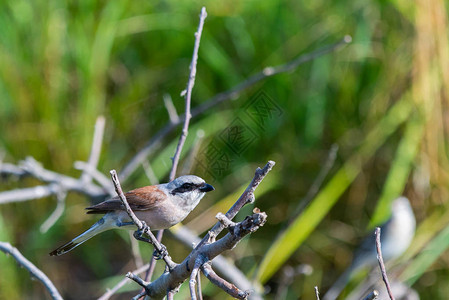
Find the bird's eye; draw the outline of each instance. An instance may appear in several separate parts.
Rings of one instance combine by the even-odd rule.
[[[177,188],[175,188],[171,193],[171,194],[175,195],[174,194],[190,192],[196,189],[197,189],[197,185],[196,185],[192,183],[185,183],[183,184]]]
[[[189,190],[193,189],[194,187],[195,186],[191,183],[184,183],[182,186],[184,189]]]

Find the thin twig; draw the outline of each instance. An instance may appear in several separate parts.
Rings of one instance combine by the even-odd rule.
[[[320,300],[320,294],[318,288],[318,286],[316,286],[314,287],[315,291],[316,299],[319,300]]]
[[[38,186],[27,188],[16,189],[2,192],[0,194],[0,204],[4,204],[8,203],[17,202],[28,201],[42,198],[57,194],[60,189],[59,185],[55,183],[43,186]]]
[[[196,258],[195,263],[195,264],[190,275],[189,286],[191,298],[191,300],[197,300],[197,298],[195,288],[197,275],[199,274],[199,270],[202,265],[204,264],[205,260],[203,256],[201,255],[200,255]]]
[[[145,280],[150,282],[155,269],[156,263],[157,262],[155,257],[153,255],[152,258],[150,260],[150,264],[148,269],[145,275]],[[156,237],[159,243],[160,242],[161,242],[163,236],[164,230],[159,230]]]
[[[101,151],[101,148],[104,134],[105,122],[105,116],[99,116],[96,120],[93,139],[89,158],[87,163],[92,169],[96,169],[97,167]],[[85,182],[90,182],[91,178],[91,174],[87,172],[83,172],[80,178],[82,182],[87,183]]]
[[[21,168],[10,163],[6,163],[2,161],[0,165],[0,175],[11,175],[19,177],[25,176],[26,174],[26,172]]]
[[[227,219],[226,215],[220,212],[218,214],[217,212],[216,219],[221,223],[222,223],[225,228],[232,227],[230,226],[235,226],[236,223],[232,221],[228,218]]]
[[[153,254],[152,257],[150,259],[149,267],[147,268],[144,279],[146,281],[151,281],[156,265],[157,261],[155,256]],[[165,230],[158,230],[157,235],[156,237],[158,242],[161,243],[164,231]]]
[[[381,231],[380,227],[376,227],[375,232],[376,239],[376,243],[377,257],[380,269],[382,274],[382,278],[384,282],[389,296],[391,300],[395,300],[394,296],[391,290],[391,287],[389,283],[384,263],[382,255],[380,237]]]
[[[137,275],[131,272],[128,272],[126,275],[126,277],[134,281],[142,287],[145,288],[148,284],[148,282],[146,282]]]
[[[40,232],[42,233],[46,233],[56,222],[62,215],[64,211],[65,207],[65,202],[67,194],[67,192],[63,190],[61,190],[56,194],[57,200],[57,205],[55,209],[52,213],[47,219],[40,227]]]
[[[85,174],[89,174],[96,182],[101,185],[107,194],[108,192],[110,196],[114,194],[114,187],[110,181],[107,176],[100,172],[98,169],[87,163],[82,161],[75,161],[74,164],[74,168],[78,170],[82,170]]]
[[[254,199],[254,192],[255,190],[264,178],[273,167],[276,163],[273,161],[268,161],[263,169],[257,168],[254,177],[250,183],[247,188],[240,197],[228,211],[225,215],[229,220],[232,220],[242,207],[248,203],[252,203]],[[212,229],[208,232],[195,249],[199,249],[202,245],[210,240],[214,240],[215,238],[225,227],[221,222],[217,222]]]
[[[98,300],[107,300],[112,296],[122,287],[127,283],[131,282],[131,280],[127,277],[126,277],[123,279],[110,289],[108,289],[106,293],[101,296]],[[143,272],[148,269],[148,264],[145,265],[139,268],[132,272],[132,273],[137,274],[139,274]]]
[[[141,286],[144,290],[134,297],[131,299],[136,300],[137,300],[146,295],[149,294],[149,290],[148,290],[147,286],[149,283],[143,280],[137,275],[133,273],[129,272],[126,275],[126,277],[134,281]]]
[[[163,97],[164,104],[168,113],[169,117],[171,123],[175,123],[179,122],[179,117],[177,113],[171,97],[170,94],[164,94]]]
[[[193,54],[192,59],[190,66],[190,73],[185,92],[185,114],[184,123],[182,131],[175,153],[173,157],[173,163],[172,168],[169,175],[170,181],[174,180],[181,153],[183,147],[188,133],[188,129],[191,117],[190,109],[191,105],[191,99],[192,91],[194,86],[196,74],[196,68],[198,57],[198,52],[202,33],[204,21],[207,16],[206,8],[203,7],[200,14],[200,20],[197,32],[195,34],[195,41]]]
[[[144,291],[139,293],[139,294],[132,298],[132,300],[137,300],[143,297],[148,293],[144,290]]]
[[[378,298],[379,294],[380,293],[376,290],[374,290],[368,294],[363,300],[374,300]]]
[[[25,201],[46,197],[57,194],[62,189],[68,191],[73,191],[81,193],[91,198],[100,198],[106,195],[104,189],[93,183],[89,183],[85,184],[78,179],[62,174],[47,170],[38,162],[33,157],[28,157],[23,161],[21,161],[18,167],[4,162],[0,167],[0,175],[12,175],[22,177],[27,176],[31,176],[43,182],[48,183],[48,185],[44,185],[28,188],[5,191],[0,193],[0,204]]]
[[[228,293],[228,294],[237,299],[245,299],[248,297],[249,293],[248,291],[243,291],[239,289],[233,284],[228,282],[222,278],[217,275],[210,265],[211,264],[204,264],[201,269],[202,269],[203,273],[206,277],[208,279],[214,284],[222,289]]]
[[[201,279],[201,274],[202,273],[198,272],[197,277],[197,290],[196,288],[197,296],[198,300],[203,300],[202,294]]]
[[[167,300],[173,300],[174,298],[174,294],[175,294],[172,290],[168,290],[170,291],[167,291]]]
[[[39,269],[32,263],[28,260],[19,252],[17,248],[13,247],[10,243],[4,242],[0,242],[0,251],[11,255],[19,264],[30,272],[32,276],[38,279],[43,284],[50,294],[51,298],[57,300],[62,300],[62,297],[50,279]]]
[[[244,90],[252,86],[258,82],[274,75],[291,71],[301,65],[318,57],[336,50],[346,45],[351,42],[351,37],[347,35],[343,39],[336,43],[324,47],[310,53],[305,54],[280,66],[266,68],[260,72],[252,76],[228,90],[218,94],[207,100],[195,108],[191,112],[191,117],[194,118],[215,106],[227,100],[234,99]],[[124,180],[128,178],[148,156],[154,150],[161,145],[162,140],[178,126],[185,119],[185,115],[181,115],[178,123],[170,123],[158,131],[147,143],[127,164],[120,173],[120,179]]]

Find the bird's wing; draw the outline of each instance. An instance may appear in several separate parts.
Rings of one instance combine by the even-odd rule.
[[[164,201],[167,196],[155,186],[147,186],[130,191],[124,194],[132,210],[138,211],[147,210],[152,208],[156,206],[160,203]],[[125,210],[124,206],[118,196],[114,197],[114,198],[86,208],[88,210],[87,214],[99,214],[106,213],[111,211],[120,210]]]

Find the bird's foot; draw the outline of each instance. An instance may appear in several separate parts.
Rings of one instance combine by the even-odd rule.
[[[164,257],[168,255],[168,251],[166,247],[162,244],[160,244],[161,248],[160,250],[155,249],[153,253],[153,255],[157,261],[158,260],[163,259]]]

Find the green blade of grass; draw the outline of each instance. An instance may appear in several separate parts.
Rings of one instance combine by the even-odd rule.
[[[373,228],[377,224],[381,224],[389,214],[392,201],[396,198],[401,195],[407,182],[408,177],[411,171],[422,137],[424,129],[424,123],[422,118],[414,117],[408,123],[404,135],[399,145],[383,189],[382,194],[378,202],[377,206],[370,223],[370,228]]]
[[[416,258],[411,261],[411,262],[401,275],[401,279],[407,281],[408,284],[411,285],[419,279],[422,275],[438,258],[443,252],[449,248],[449,226],[448,226],[436,236],[420,253]]]
[[[342,194],[353,181],[359,173],[364,163],[370,159],[376,151],[385,141],[409,116],[412,110],[412,103],[408,93],[389,110],[386,115],[369,133],[358,151],[350,157],[329,182],[321,191],[302,214],[298,216],[290,226],[281,234],[277,238],[267,252],[256,274],[256,280],[265,283],[272,276],[303,242],[315,228],[337,201]]]

